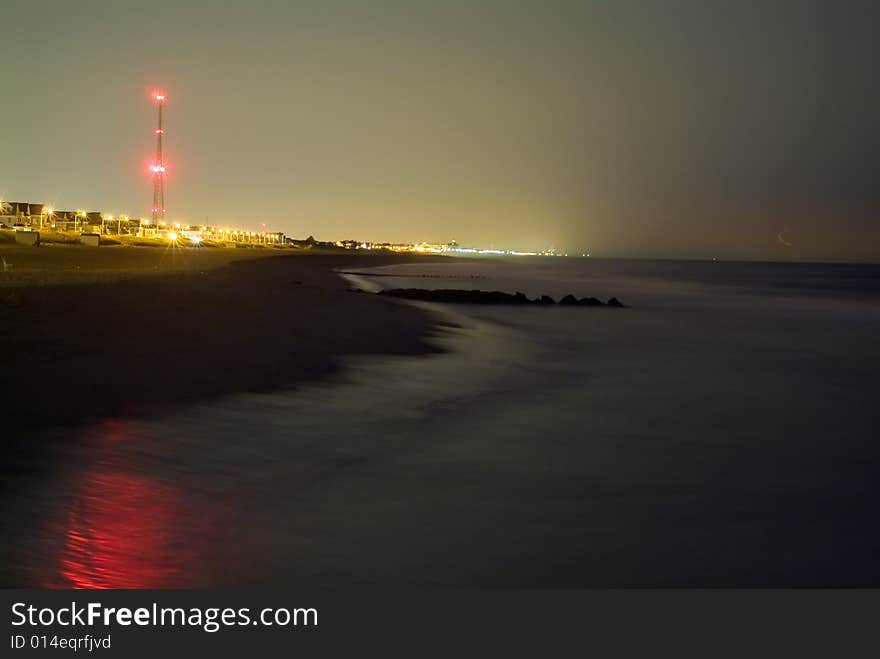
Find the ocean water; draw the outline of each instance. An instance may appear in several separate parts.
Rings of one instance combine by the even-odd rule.
[[[629,309],[495,307],[421,304],[439,320],[437,341],[447,352],[423,357],[352,357],[332,380],[271,394],[231,396],[147,420],[107,420],[80,430],[76,440],[60,443],[52,468],[9,501],[7,519],[30,520],[4,528],[9,577],[15,584],[47,587],[378,586],[580,587],[585,586],[880,586],[880,541],[875,512],[880,501],[877,378],[880,356],[880,266],[617,261],[523,258],[398,265],[359,272],[351,281],[362,288],[476,288],[538,294],[619,297]]]

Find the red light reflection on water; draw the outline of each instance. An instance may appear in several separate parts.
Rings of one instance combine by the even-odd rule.
[[[84,479],[82,491],[68,506],[65,543],[60,556],[60,574],[64,587],[93,589],[158,588],[175,586],[184,555],[174,549],[174,537],[178,523],[175,517],[178,503],[174,488],[144,477],[124,473],[96,472]]]
[[[130,424],[123,420],[106,419],[93,426],[84,439],[96,454],[95,465],[73,473],[73,494],[56,501],[57,509],[48,529],[49,538],[57,538],[58,549],[39,581],[44,587],[93,589],[156,588],[181,587],[180,577],[193,563],[194,541],[186,536],[192,529],[192,506],[186,505],[185,495],[172,484],[143,473],[137,453],[131,453],[131,445],[137,443],[137,435],[131,432]],[[210,525],[210,515],[197,515],[200,524]]]

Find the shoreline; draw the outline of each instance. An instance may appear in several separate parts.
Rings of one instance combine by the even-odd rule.
[[[72,282],[4,287],[0,316],[5,331],[2,350],[6,351],[0,395],[5,402],[4,421],[8,429],[24,430],[66,426],[100,418],[149,415],[155,408],[181,405],[230,393],[274,390],[323,377],[336,370],[340,356],[352,354],[421,355],[439,351],[427,342],[435,326],[426,311],[373,296],[353,295],[335,269],[376,266],[415,260],[412,256],[309,253],[254,255],[226,254],[219,262],[213,249],[210,264],[194,260],[186,266],[144,276],[138,272],[111,270],[111,277],[80,282],[76,270]],[[84,262],[97,255],[107,259],[107,253],[87,249],[73,255]],[[135,259],[160,257],[152,247]],[[80,248],[63,248],[67,253]]]
[[[870,382],[877,311],[830,301],[806,305],[774,300],[760,307],[749,292],[744,304],[712,305],[714,288],[707,288],[693,305],[643,305],[640,312],[595,315],[561,308],[559,313],[398,301],[403,315],[438,329],[428,342],[439,350],[426,358],[348,351],[326,379],[305,380],[290,393],[220,396],[138,418],[110,419],[78,428],[15,437],[5,473],[3,507],[7,541],[0,549],[0,582],[10,586],[68,587],[81,582],[114,588],[371,586],[585,587],[864,584],[877,581],[870,507],[858,503],[876,489],[863,467],[875,463]],[[240,262],[225,273],[253,285],[261,280],[253,270],[300,267],[316,280],[281,278],[304,301],[307,289],[345,315],[352,301],[371,306],[380,296],[349,294],[329,255],[298,256],[287,262]],[[349,315],[338,329],[347,339],[376,318]],[[457,264],[444,260],[401,269],[441,272]],[[303,314],[323,328],[322,307],[302,303]],[[804,510],[828,510],[817,523],[804,524]],[[570,273],[560,271],[556,291],[571,289]],[[833,548],[848,554],[845,564],[826,560]],[[644,294],[670,299],[668,284]],[[682,440],[684,427],[696,428],[700,437]],[[514,274],[495,280],[523,287]],[[235,315],[238,309],[228,300],[222,313]],[[821,379],[804,375],[807,360]],[[322,335],[313,344],[334,343]]]
[[[149,265],[168,257],[154,248],[63,248],[48,250],[0,250],[7,260],[42,262],[53,284],[0,285],[0,348],[4,353],[0,373],[5,435],[0,496],[0,510],[6,520],[14,519],[21,497],[60,469],[80,444],[80,429],[96,422],[111,428],[121,420],[154,418],[239,393],[278,391],[328,381],[345,370],[348,358],[371,355],[425,356],[444,352],[431,338],[442,332],[442,321],[415,305],[352,292],[337,270],[352,266],[370,267],[437,257],[319,252],[243,253],[231,250],[178,253],[186,263]],[[22,586],[9,569],[0,569],[0,585]],[[0,563],[10,563],[12,546],[0,546]]]

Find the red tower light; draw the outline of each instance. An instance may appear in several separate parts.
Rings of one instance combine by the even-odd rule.
[[[165,213],[164,192],[164,180],[166,169],[163,153],[162,139],[164,134],[163,123],[163,108],[167,100],[166,92],[159,90],[154,90],[151,95],[158,107],[158,125],[154,132],[156,136],[156,155],[150,166],[153,179],[153,192],[152,219],[154,223],[158,224],[160,220],[164,220]]]

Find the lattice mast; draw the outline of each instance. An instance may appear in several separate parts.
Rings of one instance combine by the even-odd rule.
[[[164,179],[166,169],[163,154],[163,137],[164,133],[163,122],[163,108],[167,99],[166,95],[162,92],[153,93],[153,99],[158,108],[158,124],[155,130],[156,140],[156,152],[154,161],[151,167],[153,181],[152,222],[157,226],[165,220]]]

